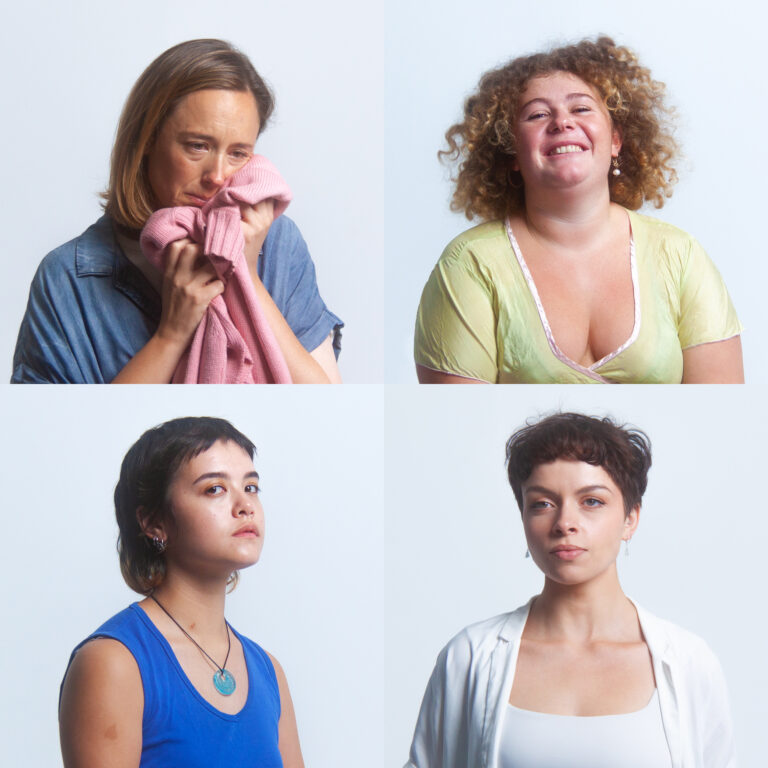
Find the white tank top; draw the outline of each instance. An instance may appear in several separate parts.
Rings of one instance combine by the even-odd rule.
[[[671,768],[671,759],[663,727],[657,690],[644,709],[632,713],[602,716],[567,716],[528,711],[508,704],[502,729],[499,768],[618,768]]]

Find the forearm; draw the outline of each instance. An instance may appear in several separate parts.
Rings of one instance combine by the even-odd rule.
[[[165,384],[170,382],[177,367],[185,348],[178,343],[163,338],[156,333],[138,353],[129,361],[113,380],[112,384],[146,383]]]
[[[274,334],[288,367],[293,383],[331,383],[329,377],[321,366],[303,346],[299,341],[288,324],[267,290],[254,270],[250,270],[255,292],[271,329]]]

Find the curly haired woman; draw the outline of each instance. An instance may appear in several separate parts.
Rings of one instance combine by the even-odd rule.
[[[514,60],[485,74],[465,104],[464,119],[446,132],[448,148],[439,155],[459,164],[452,208],[485,221],[450,242],[424,288],[416,323],[415,358],[421,383],[735,383],[743,381],[740,324],[721,276],[697,241],[679,229],[635,212],[648,201],[660,209],[677,179],[673,164],[677,151],[668,121],[672,110],[664,103],[665,87],[640,65],[635,54],[606,36]]]

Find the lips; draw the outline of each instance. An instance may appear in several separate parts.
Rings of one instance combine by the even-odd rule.
[[[550,554],[562,560],[573,560],[577,558],[586,551],[584,548],[572,545],[560,545],[550,550]]]
[[[199,207],[203,207],[210,199],[210,197],[205,197],[188,193],[186,193],[186,197],[190,200],[192,205]]]
[[[571,142],[569,143],[561,143],[549,149],[546,154],[548,156],[554,156],[582,152],[587,151],[586,147],[578,143]]]
[[[253,525],[246,525],[237,530],[233,535],[235,537],[259,537],[259,532],[257,528]]]

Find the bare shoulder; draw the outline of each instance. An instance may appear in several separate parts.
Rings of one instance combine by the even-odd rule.
[[[287,679],[284,671],[281,665],[274,655],[267,651],[265,651],[273,665],[281,693],[284,687],[287,689]]]
[[[265,651],[274,667],[279,689],[281,710],[279,725],[279,749],[285,768],[304,768],[304,763],[299,738],[295,712],[286,677],[282,667],[273,655]]]
[[[59,714],[61,743],[65,766],[80,768],[134,768],[139,764],[142,741],[143,691],[138,665],[129,650],[119,641],[107,638],[98,638],[88,642],[77,651],[68,670],[62,689]]]

